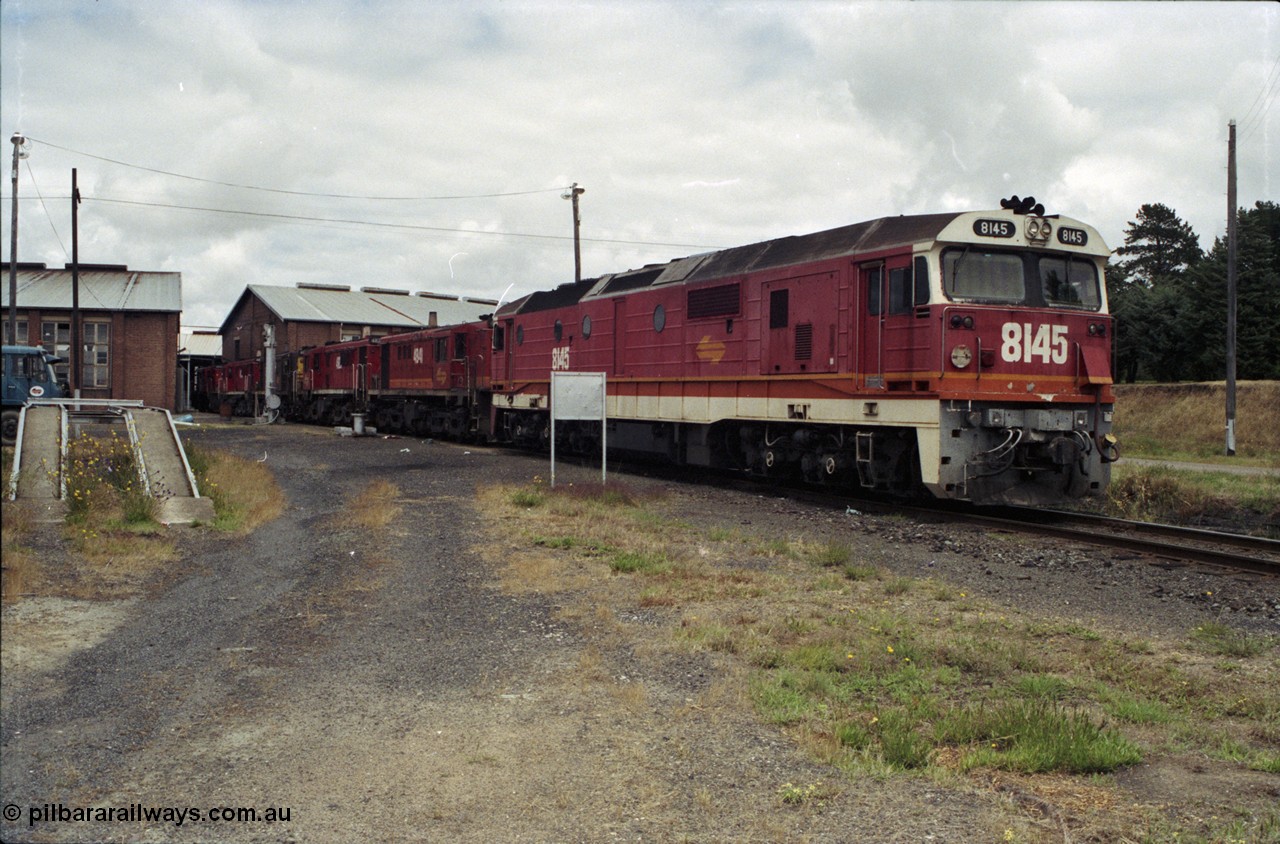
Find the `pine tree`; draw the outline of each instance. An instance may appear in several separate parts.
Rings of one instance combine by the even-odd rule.
[[[1177,277],[1201,260],[1202,254],[1197,236],[1191,226],[1180,219],[1172,209],[1161,203],[1141,205],[1136,220],[1130,223],[1125,232],[1125,245],[1115,250],[1119,256],[1132,256],[1122,263],[1131,279],[1150,289]]]

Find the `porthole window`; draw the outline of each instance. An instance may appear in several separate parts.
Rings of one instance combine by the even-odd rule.
[[[660,304],[655,307],[653,318],[653,325],[656,332],[662,332],[665,326],[665,308]]]
[[[563,334],[563,323],[559,320],[555,320],[553,329],[554,339],[558,342],[562,340]]]
[[[523,337],[524,333],[523,329],[523,325],[517,325],[516,330],[516,339],[517,345],[523,345]]]
[[[591,333],[592,324],[590,316],[584,315],[581,326],[581,332],[584,339],[589,338]]]

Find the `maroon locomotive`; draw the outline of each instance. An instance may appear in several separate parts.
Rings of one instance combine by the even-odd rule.
[[[606,372],[609,448],[651,453],[677,463],[854,483],[862,487],[982,502],[1055,503],[1104,490],[1115,451],[1111,436],[1111,329],[1103,281],[1108,249],[1094,229],[1076,220],[1044,216],[1040,208],[1014,208],[991,211],[890,217],[827,231],[712,252],[571,284],[512,303],[494,315],[498,340],[492,371],[495,433],[526,444],[546,441],[550,372],[557,370]],[[556,431],[589,443],[592,423],[569,423]]]
[[[884,218],[818,233],[766,241],[571,283],[518,299],[478,322],[306,350],[299,358],[301,393],[285,405],[305,418],[340,422],[354,409],[368,411],[381,428],[545,446],[550,434],[550,378],[554,371],[605,372],[609,448],[685,464],[858,485],[865,488],[987,503],[1056,503],[1104,491],[1116,450],[1112,436],[1111,324],[1103,281],[1108,249],[1095,229],[1028,203],[1006,202],[1001,210]],[[599,422],[572,422],[556,428],[568,447],[590,448],[600,438]]]

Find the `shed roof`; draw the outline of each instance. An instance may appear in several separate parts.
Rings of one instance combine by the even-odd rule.
[[[93,311],[182,312],[181,272],[132,271],[124,267],[91,266],[79,270],[79,305],[82,310]],[[44,309],[70,309],[72,305],[72,271],[68,269],[49,269],[39,265],[20,266],[16,274],[18,307]],[[7,309],[9,302],[8,285],[0,285],[0,303]]]
[[[278,319],[288,322],[317,322],[411,328],[429,325],[431,313],[436,313],[437,324],[444,325],[473,321],[483,314],[492,312],[496,304],[493,300],[463,298],[368,287],[357,290],[335,285],[300,285],[296,287],[265,285],[248,285],[241,297],[253,295],[265,304]]]
[[[223,348],[222,336],[218,333],[199,331],[181,331],[179,339],[179,354],[194,357],[221,357]]]

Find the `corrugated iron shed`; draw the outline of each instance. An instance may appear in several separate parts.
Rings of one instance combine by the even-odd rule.
[[[181,273],[169,272],[133,271],[123,267],[113,268],[90,267],[79,271],[79,305],[85,311],[182,312]],[[72,305],[72,273],[70,269],[19,268],[17,274],[17,305],[23,308],[40,309],[70,309]],[[7,309],[9,302],[8,285],[0,285],[0,305]]]
[[[179,354],[194,357],[221,357],[223,348],[223,344],[221,335],[209,332],[184,332],[180,332],[179,343]]]
[[[375,288],[356,290],[330,285],[302,285],[295,287],[264,285],[248,285],[241,299],[250,294],[258,298],[282,322],[317,322],[414,328],[427,326],[433,312],[439,325],[454,324],[473,321],[483,314],[492,312],[496,303],[489,300],[469,299]]]

